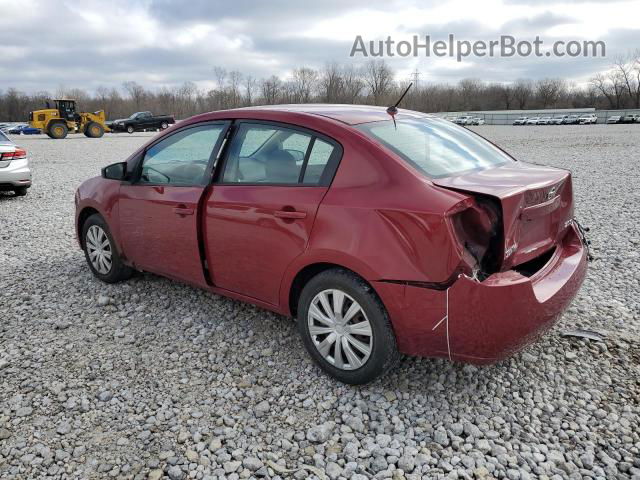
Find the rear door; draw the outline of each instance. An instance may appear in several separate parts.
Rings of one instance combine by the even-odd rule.
[[[318,207],[330,184],[342,154],[342,148],[336,142],[313,132],[281,124],[242,121],[238,124],[223,164],[207,200],[204,222],[204,241],[209,271],[215,286],[272,304],[277,306],[282,275],[289,264],[305,251]]]
[[[213,122],[188,127],[178,131],[154,144],[145,151],[132,182],[121,186],[119,206],[120,225],[124,253],[137,268],[157,273],[200,285],[206,285],[201,259],[198,237],[198,208],[205,189],[210,182],[214,159],[228,127],[229,122]]]

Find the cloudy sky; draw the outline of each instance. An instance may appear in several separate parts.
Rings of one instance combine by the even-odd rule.
[[[191,80],[204,89],[214,85],[214,67],[219,66],[259,78],[275,74],[285,77],[298,66],[322,67],[326,62],[362,64],[367,59],[349,57],[356,35],[368,41],[390,37],[397,41],[416,35],[430,35],[432,40],[445,39],[449,33],[462,40],[491,40],[503,35],[512,35],[521,40],[529,40],[538,35],[548,44],[558,40],[604,40],[607,58],[468,58],[461,62],[448,58],[386,58],[387,62],[398,72],[399,79],[407,78],[412,70],[419,69],[421,81],[456,81],[467,76],[505,83],[520,78],[561,77],[579,83],[585,82],[593,72],[605,69],[616,57],[640,46],[640,0],[605,1],[497,0],[348,0],[305,1],[301,0],[196,0],[182,1],[160,0],[82,0],[0,0],[0,90],[13,86],[25,92],[48,90],[53,92],[60,86],[94,91],[98,86],[120,87],[124,81],[134,80],[148,87],[175,86]]]

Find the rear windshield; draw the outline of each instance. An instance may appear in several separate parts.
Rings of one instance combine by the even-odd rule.
[[[11,143],[10,141],[2,131],[0,131],[0,143]]]
[[[466,129],[436,118],[398,118],[396,128],[392,120],[366,123],[356,127],[388,148],[429,177],[436,178],[454,175],[469,171],[492,167],[513,161],[509,156],[481,137]]]

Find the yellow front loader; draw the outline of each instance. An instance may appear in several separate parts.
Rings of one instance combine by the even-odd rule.
[[[74,133],[84,133],[85,136],[92,138],[99,138],[103,136],[104,132],[110,131],[105,123],[106,119],[104,111],[101,110],[93,113],[81,112],[76,112],[75,100],[67,99],[56,99],[54,102],[54,108],[50,108],[49,101],[46,109],[30,112],[29,117],[29,126],[39,129],[50,137],[56,139],[62,139],[66,137],[69,132]]]

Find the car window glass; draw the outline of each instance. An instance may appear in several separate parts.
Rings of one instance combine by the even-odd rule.
[[[212,151],[224,129],[224,125],[204,125],[181,131],[152,146],[146,153],[143,162],[140,183],[188,185],[194,185],[203,184],[204,176]]]
[[[507,155],[484,139],[467,130],[438,119],[397,119],[397,125],[389,121],[374,122],[360,125],[358,128],[393,151],[409,163],[428,176],[437,178],[452,175],[471,170],[483,169],[512,161]]]
[[[313,145],[304,174],[303,183],[306,184],[315,184],[319,183],[334,150],[334,147],[330,144],[317,138]]]
[[[294,184],[298,182],[304,159],[312,137],[306,134],[290,129],[268,125],[248,124],[242,124],[234,137],[225,166],[222,181],[226,183],[241,183]]]

